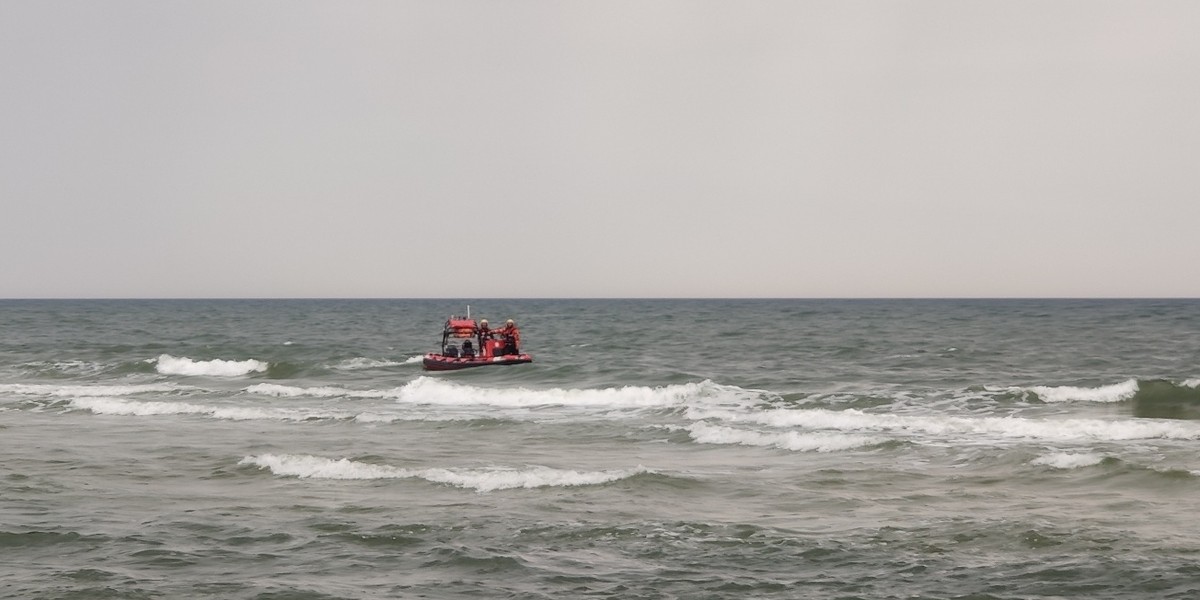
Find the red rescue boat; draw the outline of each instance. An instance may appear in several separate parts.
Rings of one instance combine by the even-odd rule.
[[[444,325],[440,352],[432,352],[425,355],[423,359],[424,369],[434,371],[455,370],[479,366],[524,364],[532,362],[533,358],[530,354],[520,352],[516,345],[520,335],[502,335],[500,330],[492,330],[482,327],[488,322],[484,320],[477,324],[475,320],[470,318],[468,306],[468,317],[451,316]]]

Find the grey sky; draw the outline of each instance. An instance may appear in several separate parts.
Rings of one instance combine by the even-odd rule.
[[[485,297],[742,296],[829,297],[1200,296],[1200,2],[1006,1],[821,2],[689,1],[172,2],[0,1],[0,297]]]

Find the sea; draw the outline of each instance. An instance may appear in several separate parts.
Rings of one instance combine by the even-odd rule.
[[[397,598],[862,599],[1192,599],[1200,597],[1200,300],[935,300],[515,299],[323,300],[0,300],[0,599],[192,599],[320,600]],[[472,318],[515,319],[533,364],[424,372],[421,355],[438,348],[446,317],[470,311]]]

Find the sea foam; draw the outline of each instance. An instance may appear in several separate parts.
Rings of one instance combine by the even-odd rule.
[[[334,369],[349,371],[391,367],[414,363],[412,357],[401,362],[386,360],[375,359],[364,357],[354,357],[356,358],[346,359],[330,367]],[[415,362],[421,362],[422,357],[416,357]]]
[[[73,397],[77,396],[104,397],[125,396],[146,393],[168,393],[190,388],[169,383],[159,384],[109,385],[66,385],[44,384],[0,384],[0,393],[7,393],[21,395],[32,395],[58,397]]]
[[[289,398],[304,397],[329,398],[382,398],[395,397],[398,393],[398,389],[384,390],[354,390],[333,386],[298,387],[271,383],[260,383],[244,388],[247,393],[266,396]]]
[[[364,463],[343,458],[336,460],[308,455],[285,455],[265,454],[244,457],[238,465],[252,465],[267,469],[276,475],[320,479],[363,480],[419,478],[427,481],[485,492],[505,489],[596,485],[628,478],[639,474],[653,472],[641,466],[632,469],[601,471],[583,471],[556,469],[543,466],[533,466],[520,469],[503,468],[465,469],[411,469]]]
[[[253,359],[238,361],[217,359],[205,361],[201,360],[195,360],[185,357],[177,357],[167,354],[163,354],[158,357],[149,361],[156,363],[156,369],[158,373],[168,375],[201,376],[234,377],[243,376],[253,372],[265,372],[268,368],[268,363]]]
[[[1031,464],[1038,465],[1047,466],[1058,469],[1072,469],[1093,466],[1099,464],[1104,460],[1105,456],[1100,454],[1092,453],[1077,453],[1057,452],[1038,457],[1030,462]]]
[[[723,386],[710,381],[654,387],[642,386],[626,386],[617,388],[567,389],[558,388],[539,390],[520,388],[486,388],[445,382],[431,377],[420,377],[401,388],[397,398],[401,402],[416,404],[455,405],[483,405],[517,407],[550,406],[575,406],[621,408],[637,408],[683,406],[695,402],[746,404],[757,393],[730,386]]]
[[[721,421],[731,424],[754,424],[778,429],[799,428],[814,430],[830,430],[854,433],[894,433],[904,435],[924,434],[944,438],[979,440],[984,439],[1029,439],[1066,442],[1093,441],[1122,441],[1146,439],[1200,440],[1200,424],[1188,421],[1071,419],[1040,420],[1011,417],[978,417],[926,416],[867,413],[857,409],[835,410],[817,409],[803,410],[781,409],[747,412],[690,408],[685,415],[692,420]]]
[[[64,360],[62,361],[42,361],[26,363],[18,366],[23,369],[33,371],[52,371],[72,375],[96,375],[110,368],[109,366],[101,363],[78,360]]]
[[[1119,402],[1129,400],[1138,392],[1139,386],[1136,379],[1129,379],[1124,382],[1092,388],[1086,387],[1062,386],[1055,387],[1047,386],[1035,386],[1024,389],[1037,395],[1043,402],[1050,403],[1069,402],[1076,401],[1106,403]]]
[[[199,415],[228,420],[262,420],[295,421],[351,419],[355,414],[292,408],[277,409],[271,408],[213,406],[178,402],[144,402],[114,398],[92,397],[74,398],[69,405],[73,408],[87,410],[96,414],[127,416]]]
[[[775,432],[759,432],[701,423],[693,423],[688,429],[690,435],[695,442],[707,444],[733,444],[753,446],[773,447],[793,451],[837,452],[874,445],[888,441],[883,437],[825,432],[801,432],[797,431]]]
[[[487,406],[520,408],[552,406],[607,408],[645,408],[683,406],[693,404],[746,406],[756,401],[761,392],[717,384],[710,381],[654,387],[640,386],[627,386],[618,388],[568,389],[557,388],[541,390],[522,388],[491,388],[448,382],[433,377],[421,376],[398,388],[375,390],[353,390],[334,386],[300,387],[268,383],[255,384],[246,388],[249,393],[280,397],[310,397],[391,398],[402,404],[450,406]]]

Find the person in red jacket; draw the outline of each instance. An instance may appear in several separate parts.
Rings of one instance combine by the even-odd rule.
[[[504,342],[503,355],[512,355],[519,354],[520,338],[520,334],[519,330],[512,319],[508,319],[503,327],[496,332]]]

